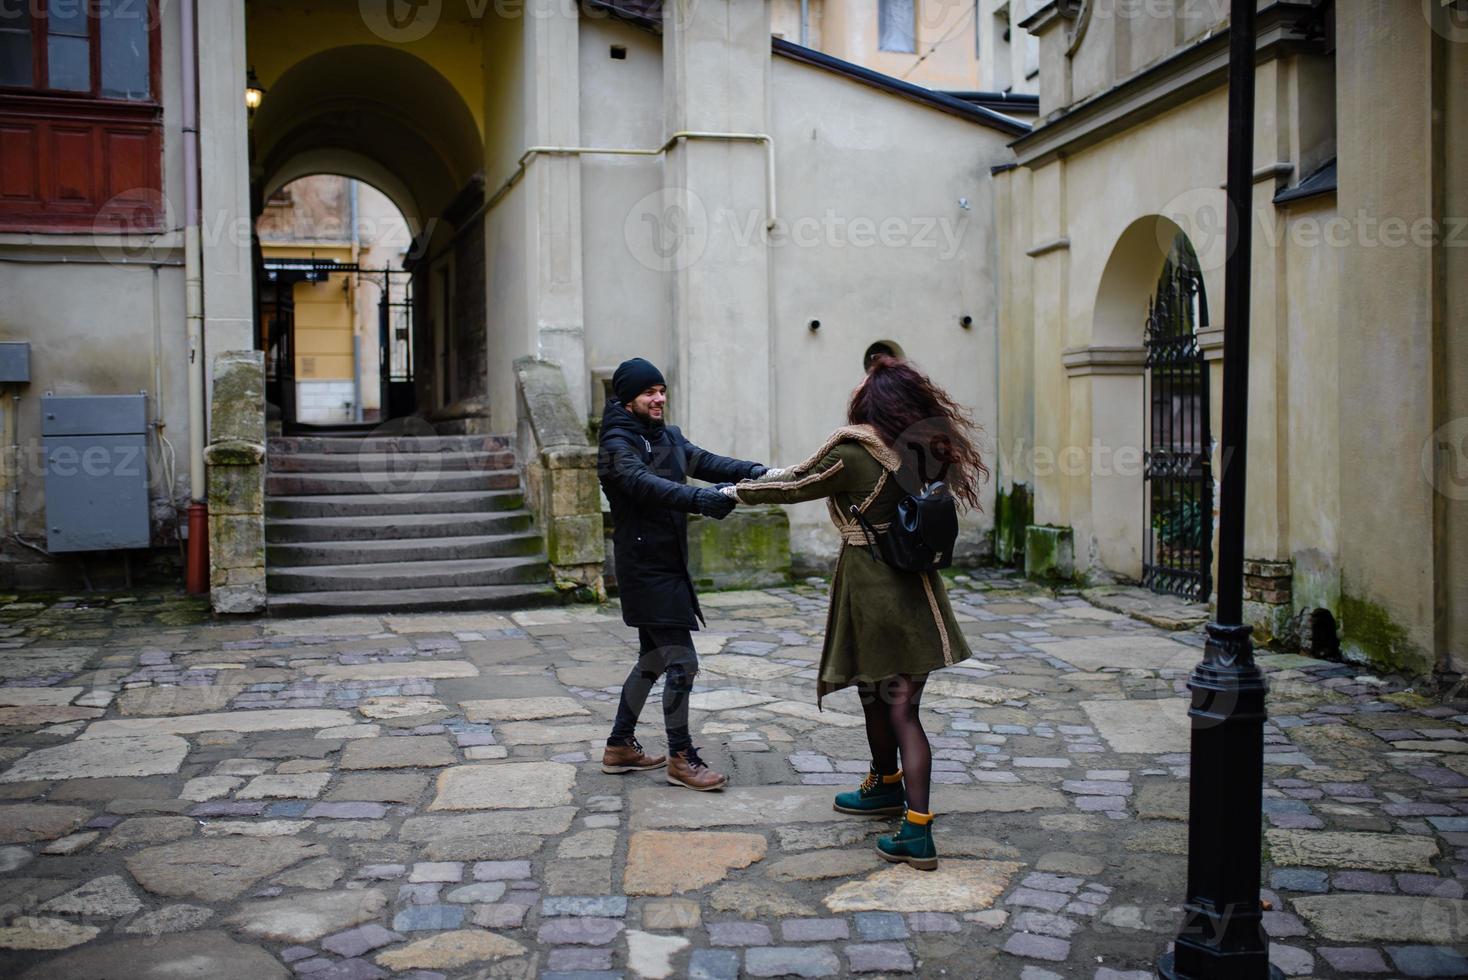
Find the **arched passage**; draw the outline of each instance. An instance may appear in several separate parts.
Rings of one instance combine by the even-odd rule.
[[[402,365],[393,362],[386,370],[395,378],[395,393],[384,413],[432,409],[474,390],[476,378],[483,376],[484,284],[482,276],[456,273],[461,258],[471,269],[482,266],[482,240],[474,228],[458,234],[482,189],[483,134],[457,88],[428,62],[396,45],[348,44],[312,53],[265,80],[266,96],[251,122],[251,174],[256,215],[281,188],[307,175],[332,174],[350,178],[381,190],[400,209],[415,240],[404,261],[411,275],[412,338],[403,362],[424,364],[426,371],[404,375]],[[449,367],[463,375],[454,386],[444,374]],[[464,357],[452,349],[456,344],[474,349]]]
[[[319,52],[293,65],[271,84],[252,125],[253,177],[260,188],[285,183],[281,176],[294,172],[339,172],[382,186],[391,179],[412,199],[397,203],[425,218],[441,214],[483,166],[482,137],[471,113],[452,85],[428,63],[400,49],[376,45],[350,45]]]

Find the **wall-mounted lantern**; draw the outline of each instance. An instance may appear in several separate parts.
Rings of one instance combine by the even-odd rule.
[[[245,104],[251,114],[259,108],[263,101],[265,90],[260,84],[254,68],[252,66],[247,73],[247,82],[245,90]]]

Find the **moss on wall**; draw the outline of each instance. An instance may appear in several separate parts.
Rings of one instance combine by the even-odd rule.
[[[1365,598],[1343,591],[1340,601],[1343,652],[1353,659],[1364,659],[1377,666],[1412,675],[1423,676],[1432,673],[1434,662],[1432,656],[1413,641],[1408,633],[1382,605]]]
[[[1022,483],[1017,483],[1007,490],[1000,489],[995,494],[994,558],[1001,564],[1023,567],[1024,562],[1026,530],[1032,519],[1032,494],[1030,488]]]
[[[728,589],[769,587],[788,583],[791,572],[789,521],[782,507],[741,508],[721,521],[692,516],[689,521],[689,569],[696,587],[703,589]]]
[[[1071,528],[1039,525],[1028,525],[1024,531],[1025,548],[1024,559],[1025,576],[1039,580],[1072,580],[1075,574],[1074,559],[1073,532]]]

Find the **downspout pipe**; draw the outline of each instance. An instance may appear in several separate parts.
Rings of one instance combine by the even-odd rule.
[[[363,338],[360,326],[359,273],[354,273],[348,281],[351,300],[352,333],[353,411],[352,421],[359,423],[363,421],[362,397],[363,393],[361,370]],[[349,178],[349,193],[353,266],[359,264],[362,246],[359,222],[359,182]]]
[[[186,590],[193,595],[208,591],[207,522],[207,493],[204,454],[206,439],[204,321],[201,231],[200,128],[198,70],[197,0],[183,0],[180,6],[182,53],[182,87],[185,217],[185,290],[187,377],[189,421],[189,484],[191,501],[188,518],[189,533],[186,560]]]

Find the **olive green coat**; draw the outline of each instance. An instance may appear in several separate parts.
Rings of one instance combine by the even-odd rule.
[[[899,501],[907,494],[894,477],[900,466],[898,458],[870,426],[847,426],[835,431],[813,456],[791,469],[772,471],[757,480],[741,482],[736,490],[739,501],[748,504],[789,504],[826,497],[831,517],[843,539],[833,580],[818,685],[818,697],[855,683],[872,682],[898,674],[922,675],[972,656],[951,610],[939,572],[916,573],[898,570],[872,558],[850,508],[855,504],[874,527],[881,530],[894,518]]]

